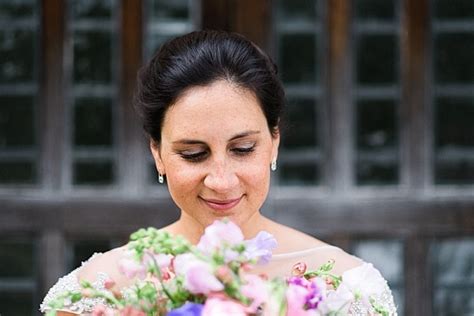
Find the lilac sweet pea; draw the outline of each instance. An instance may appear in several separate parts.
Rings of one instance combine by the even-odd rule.
[[[301,277],[291,277],[288,281],[289,286],[287,292],[287,297],[289,306],[295,313],[295,315],[299,315],[297,311],[301,309],[306,310],[312,310],[317,309],[319,305],[325,298],[326,286],[322,279],[316,278],[311,281]]]
[[[248,260],[257,259],[257,264],[263,264],[267,263],[271,260],[272,254],[272,250],[277,247],[277,242],[275,238],[269,233],[265,231],[260,231],[255,238],[245,241],[246,248],[245,255]]]
[[[168,315],[166,316],[201,316],[204,305],[195,303],[192,303],[188,302],[179,308],[172,310],[166,314]]]

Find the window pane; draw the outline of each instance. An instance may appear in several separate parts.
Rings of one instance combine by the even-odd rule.
[[[434,16],[439,19],[449,19],[470,18],[470,19],[474,18],[474,1],[470,0],[455,0],[457,1],[449,0],[434,0]]]
[[[365,261],[373,264],[381,273],[388,283],[393,293],[395,302],[399,313],[402,315],[404,303],[404,291],[403,287],[404,279],[404,269],[403,264],[404,260],[403,243],[398,241],[382,240],[370,240],[368,241],[360,241],[355,244],[352,252],[357,256]]]
[[[36,307],[33,302],[33,294],[30,292],[5,292],[0,292],[0,297],[1,315],[36,315]]]
[[[91,146],[96,145],[112,145],[112,111],[110,99],[86,98],[76,99],[74,122],[75,129],[74,136],[74,144],[79,146],[83,145],[87,145]]]
[[[33,278],[35,275],[35,271],[36,267],[34,257],[34,245],[32,242],[22,241],[2,241],[0,244],[0,266],[0,278]]]
[[[80,162],[74,162],[74,176],[73,183],[79,185],[89,184],[96,185],[105,185],[113,183],[115,177],[114,172],[113,163],[110,161],[102,161]]]
[[[189,19],[190,15],[189,4],[189,0],[172,0],[174,1],[166,0],[154,0],[151,4],[151,18],[159,20],[184,20]]]
[[[300,22],[304,21],[305,22],[314,23],[316,19],[317,13],[317,1],[297,0],[279,0],[278,7],[279,5],[279,18],[283,21]]]
[[[383,148],[392,148],[398,144],[398,133],[397,126],[398,118],[395,104],[393,100],[359,100],[357,106],[357,142],[358,148],[368,150],[375,150]]]
[[[74,79],[76,83],[87,82],[106,83],[111,81],[111,34],[97,31],[93,32],[78,32],[75,33],[74,42]]]
[[[356,122],[357,138],[357,151],[356,180],[359,185],[366,185],[370,184],[375,185],[394,184],[398,182],[398,130],[397,126],[398,118],[394,100],[359,100],[357,106]]]
[[[0,83],[7,83],[31,81],[34,79],[34,67],[35,41],[36,31],[31,30],[13,29],[9,29],[7,30],[0,30]]]
[[[354,3],[355,11],[355,15],[358,20],[393,20],[395,16],[394,7],[395,1],[391,0],[382,0],[384,1],[376,0],[355,0]]]
[[[289,185],[313,185],[317,184],[320,178],[319,169],[315,163],[309,163],[301,162],[297,164],[284,163],[280,163],[279,167],[279,173],[282,184]]]
[[[74,1],[72,4],[72,14],[75,19],[82,18],[80,19],[87,18],[111,18],[111,12],[113,5],[112,0],[81,0],[79,1]]]
[[[472,30],[473,33],[464,34],[460,33],[456,34],[438,34],[435,38],[435,46],[433,51],[434,55],[435,69],[435,80],[439,83],[474,83],[474,63],[472,59],[474,55],[474,30]]]
[[[436,148],[459,147],[474,148],[474,98],[470,97],[465,98],[457,97],[453,97],[449,98],[438,98],[436,104],[436,131]]]
[[[145,2],[146,8],[147,22],[146,39],[144,42],[146,46],[144,50],[147,56],[151,56],[167,40],[186,33],[190,32],[196,28],[195,22],[198,14],[196,11],[198,8],[197,2],[190,0],[149,0]]]
[[[316,36],[313,34],[299,34],[295,35],[282,35],[280,39],[280,52],[281,74],[283,81],[287,83],[315,83],[317,79],[316,62]]]
[[[288,112],[287,116],[288,122],[287,127],[282,135],[283,146],[288,149],[303,147],[313,147],[317,146],[316,127],[317,118],[316,115],[315,101],[312,99],[293,99],[288,102],[287,110]]]
[[[5,148],[23,146],[32,146],[35,144],[34,137],[34,107],[33,98],[30,96],[18,96],[0,95],[0,149]]]
[[[99,240],[84,240],[80,241],[76,241],[71,245],[72,251],[72,256],[70,259],[69,270],[71,270],[81,266],[82,262],[87,260],[95,253],[104,253],[112,248],[109,241]]]
[[[374,35],[361,35],[358,37],[357,50],[357,82],[360,84],[372,84],[377,85],[397,82],[397,76],[398,60],[396,40],[395,35]]]
[[[431,257],[434,285],[434,307],[435,315],[469,315],[474,314],[474,239],[470,238],[464,239],[442,241],[434,243],[431,248]]]
[[[34,16],[36,11],[36,0],[24,0],[18,1],[0,1],[0,20],[4,21],[8,19],[16,19],[29,18]]]
[[[21,162],[17,159],[13,161],[0,161],[0,184],[32,184],[36,181],[37,175],[36,164],[32,162],[28,161]]]

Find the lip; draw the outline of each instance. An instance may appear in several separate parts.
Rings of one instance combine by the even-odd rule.
[[[217,199],[206,199],[201,197],[201,198],[206,205],[212,209],[218,211],[225,211],[231,209],[237,205],[241,200],[242,196],[241,197],[234,199],[219,200]]]

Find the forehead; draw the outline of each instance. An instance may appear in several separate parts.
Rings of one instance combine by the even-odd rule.
[[[255,95],[252,91],[237,86],[226,81],[218,81],[207,86],[190,88],[169,108],[165,116],[162,132],[162,136],[183,137],[199,136],[200,137],[224,135],[241,132],[249,129],[262,131],[267,126],[265,116]]]

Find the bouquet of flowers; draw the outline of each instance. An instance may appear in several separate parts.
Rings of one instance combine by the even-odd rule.
[[[357,303],[368,307],[379,315],[390,315],[386,309],[375,302],[371,295],[376,292],[383,282],[379,272],[370,265],[364,265],[360,271],[351,270],[341,276],[337,276],[331,273],[334,262],[329,262],[315,270],[307,270],[305,262],[295,263],[290,277],[270,279],[264,275],[252,274],[252,266],[259,264],[264,264],[270,260],[272,251],[276,246],[276,241],[271,234],[262,231],[252,240],[245,240],[239,227],[227,219],[215,222],[207,228],[196,247],[180,236],[172,236],[168,233],[153,228],[141,229],[130,236],[127,256],[120,261],[119,270],[133,280],[133,285],[121,291],[112,290],[115,284],[113,280],[106,280],[104,290],[98,290],[87,282],[82,282],[82,291],[66,292],[50,303],[51,310],[46,315],[51,316],[68,304],[87,298],[102,298],[104,303],[95,307],[92,316],[143,316],[160,315],[173,316],[262,315],[269,316],[278,315],[297,316],[336,315],[348,315],[352,304]]]

